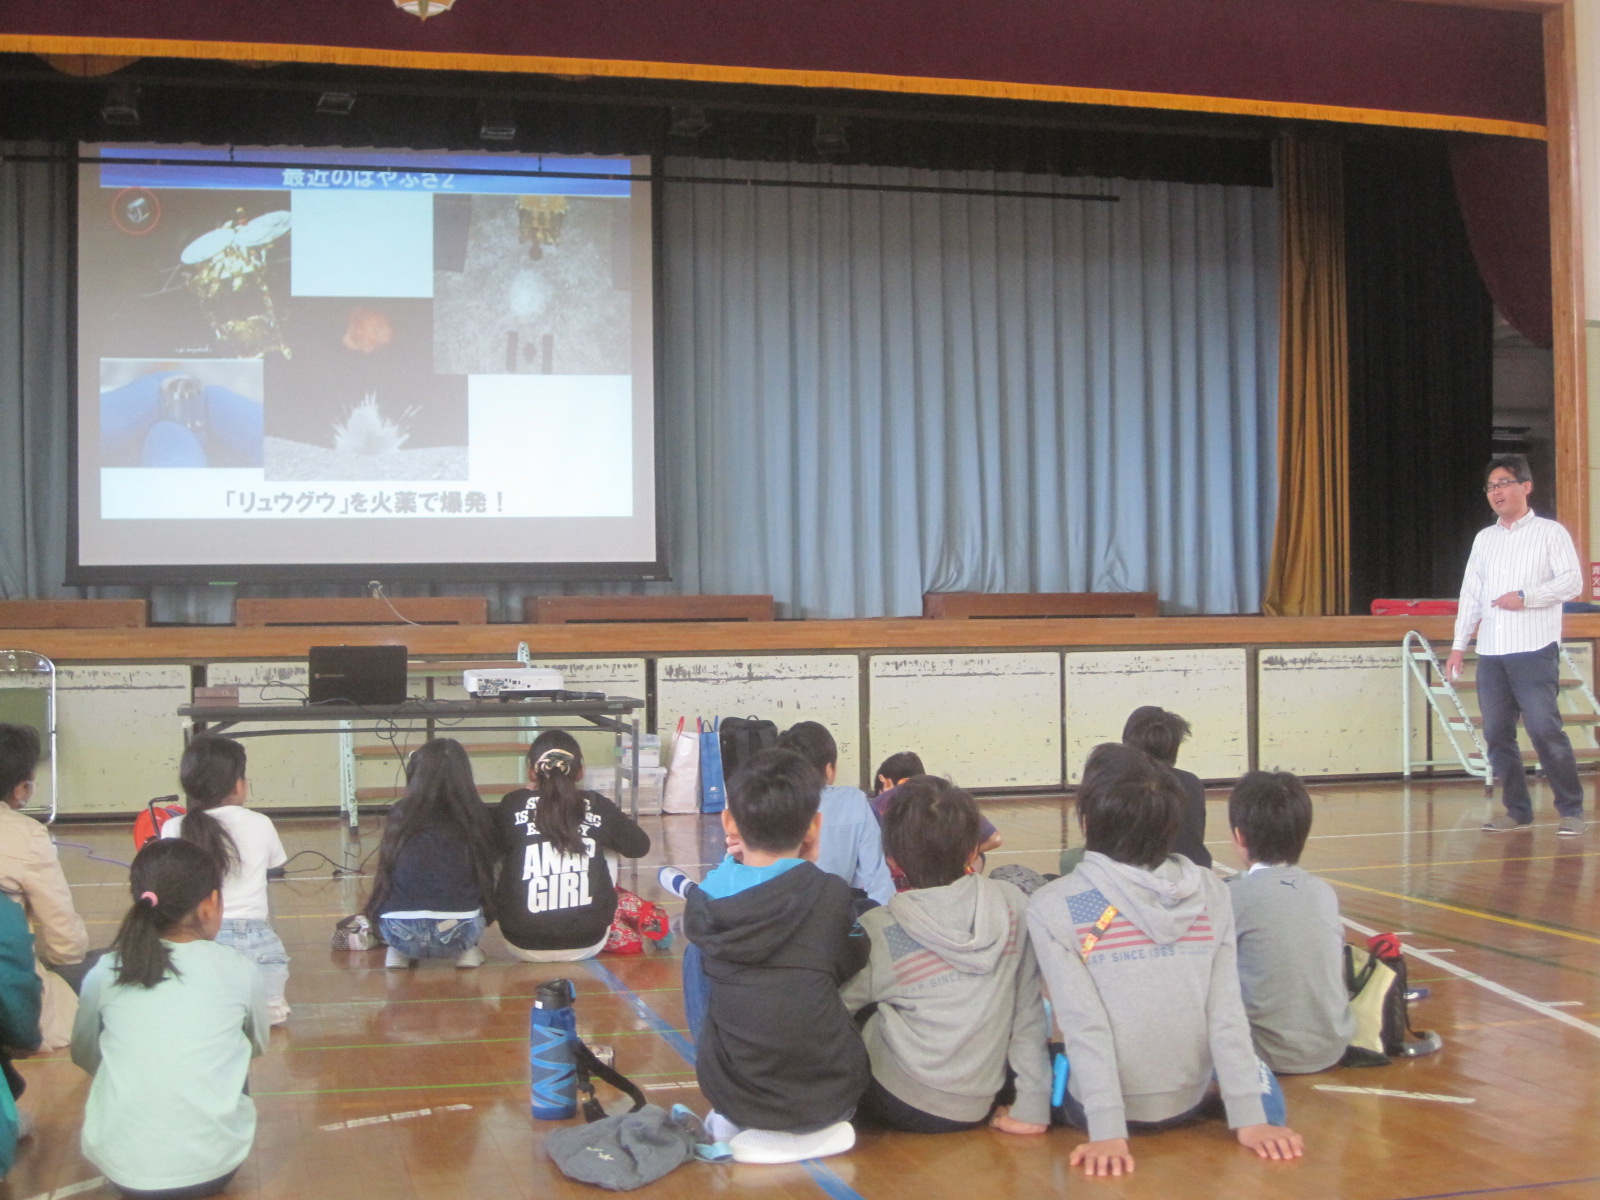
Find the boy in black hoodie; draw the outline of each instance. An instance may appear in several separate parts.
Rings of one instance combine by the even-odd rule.
[[[710,988],[706,1017],[698,1033],[696,1069],[700,1088],[717,1112],[707,1125],[740,1162],[790,1162],[849,1151],[855,1140],[849,1119],[871,1076],[866,1050],[839,995],[839,987],[867,963],[868,941],[856,925],[855,893],[843,880],[820,870],[814,862],[821,826],[818,804],[824,780],[814,767],[793,752],[773,750],[754,756],[733,782],[723,820],[727,834],[742,843],[742,863],[729,856],[688,893],[684,919],[685,934],[701,950]]]

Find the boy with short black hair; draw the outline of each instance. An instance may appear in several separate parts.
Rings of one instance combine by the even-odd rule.
[[[1343,934],[1335,889],[1297,866],[1312,825],[1312,802],[1301,781],[1291,774],[1254,771],[1242,777],[1229,798],[1229,819],[1234,842],[1249,868],[1228,881],[1237,932],[1239,977],[1256,1051],[1275,1072],[1294,1074],[1318,1072],[1339,1063],[1346,1053],[1355,1027],[1343,974]]]
[[[855,1144],[849,1120],[870,1076],[866,1051],[838,991],[866,963],[869,944],[856,925],[854,891],[842,880],[814,863],[822,823],[817,810],[823,777],[801,756],[778,748],[755,755],[733,780],[722,821],[727,834],[742,846],[742,861],[729,856],[697,887],[688,887],[683,930],[701,952],[709,989],[705,1015],[697,1033],[696,1070],[700,1088],[716,1111],[708,1126],[716,1140],[727,1141],[736,1162],[790,1162],[844,1152]]]
[[[885,849],[894,868],[910,885],[887,904],[864,913],[860,922],[873,947],[868,967],[847,984],[842,995],[850,1010],[875,1006],[862,1031],[872,1065],[872,1082],[861,1104],[861,1115],[887,1127],[918,1133],[957,1132],[989,1122],[1002,1133],[1041,1134],[1048,1128],[1050,1078],[1046,1053],[1047,1027],[1038,969],[1026,932],[1026,897],[1014,886],[970,872],[982,834],[973,797],[943,779],[921,774],[903,783],[884,820]],[[995,1108],[1009,1068],[1015,1073],[1015,1096],[1008,1108]]]
[[[1207,868],[1212,866],[1212,856],[1205,845],[1206,808],[1205,789],[1197,775],[1175,767],[1179,749],[1192,733],[1190,723],[1178,714],[1148,704],[1135,709],[1127,719],[1121,737],[1123,743],[1141,750],[1170,770],[1180,783],[1185,799],[1183,822],[1173,846],[1174,852],[1185,855],[1198,865]]]
[[[820,800],[822,827],[816,863],[822,870],[836,874],[880,904],[887,903],[896,890],[884,857],[879,824],[863,791],[858,788],[836,784],[837,743],[826,727],[815,721],[801,721],[780,734],[777,747],[797,753],[823,775],[825,783]]]
[[[1225,886],[1216,876],[1169,850],[1182,818],[1183,795],[1171,773],[1137,748],[1107,743],[1091,752],[1076,800],[1088,850],[1073,872],[1039,889],[1030,900],[1027,922],[1064,1041],[1069,1070],[1061,1105],[1068,1120],[1088,1130],[1090,1141],[1074,1148],[1069,1161],[1092,1175],[1121,1175],[1134,1167],[1126,1136],[1130,1126],[1161,1130],[1201,1114],[1214,1082],[1239,1142],[1263,1158],[1288,1159],[1302,1154],[1302,1138],[1282,1125],[1282,1092],[1254,1054],[1239,988],[1232,912]]]

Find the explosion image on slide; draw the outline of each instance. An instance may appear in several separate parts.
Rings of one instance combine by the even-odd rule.
[[[297,334],[294,358],[267,364],[265,472],[269,480],[462,480],[468,477],[466,378],[434,373],[432,335],[432,301],[384,298],[294,298],[287,303]]]

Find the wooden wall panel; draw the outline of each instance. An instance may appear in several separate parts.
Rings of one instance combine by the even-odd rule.
[[[1061,658],[1056,652],[975,655],[943,654],[873,656],[869,664],[869,749],[865,764],[870,772],[889,754],[908,749],[918,753],[930,773],[948,776],[961,786],[978,788],[1058,786],[1062,783],[1061,744]]]
[[[1087,752],[1101,742],[1118,741],[1127,715],[1137,707],[1153,704],[1176,712],[1190,722],[1194,733],[1179,755],[1178,765],[1206,779],[1235,777],[1249,768],[1247,655],[1243,649],[1132,650],[1067,654],[1064,711],[1067,782],[1077,784]]]
[[[855,655],[794,655],[685,658],[662,658],[657,665],[657,725],[665,751],[680,718],[731,716],[757,716],[775,721],[780,731],[801,720],[817,720],[829,728],[838,744],[838,782],[854,784],[862,778],[860,735],[860,661]]]

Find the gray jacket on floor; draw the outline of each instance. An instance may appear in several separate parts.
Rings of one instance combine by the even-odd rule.
[[[971,874],[948,886],[903,892],[859,918],[871,944],[869,963],[841,992],[852,1012],[874,1002],[879,1006],[862,1031],[875,1079],[897,1098],[922,1111],[959,1123],[984,1120],[1005,1080],[1007,1063],[1016,1074],[1016,1097],[1010,1112],[1017,1121],[1048,1124],[1050,1080],[1046,1044],[1047,1032],[1038,968],[1026,930],[1027,897],[1013,885]]]
[[[1237,929],[1239,973],[1245,1005],[1258,1055],[1277,1073],[1309,1073],[1326,1069],[1341,1060],[1355,1028],[1343,975],[1343,934],[1335,889],[1297,866],[1266,866],[1233,877],[1228,883]]]
[[[1091,1141],[1126,1137],[1128,1121],[1155,1122],[1181,1115],[1201,1103],[1215,1073],[1231,1128],[1265,1123],[1260,1078],[1239,988],[1233,916],[1226,887],[1215,875],[1174,854],[1153,872],[1121,863],[1091,851],[1073,872],[1035,892],[1028,907],[1028,924],[1070,1063],[1068,1087],[1085,1111]],[[1106,925],[1085,955],[1084,941],[1103,919]]]

